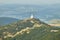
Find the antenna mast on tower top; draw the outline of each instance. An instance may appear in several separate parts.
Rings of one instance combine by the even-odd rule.
[[[30,18],[34,18],[33,14],[32,13]]]

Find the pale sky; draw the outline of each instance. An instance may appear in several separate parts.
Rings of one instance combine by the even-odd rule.
[[[37,4],[35,5],[39,4],[37,5],[42,4],[56,4],[60,3],[60,0],[0,0],[0,4]]]

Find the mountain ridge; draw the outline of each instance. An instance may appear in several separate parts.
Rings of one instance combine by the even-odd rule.
[[[24,20],[20,20],[11,24],[6,25],[4,27],[0,27],[0,33],[1,35],[0,35],[3,40],[50,40],[50,38],[52,38],[52,36],[54,36],[52,33],[54,33],[55,34],[55,32],[54,32],[56,29],[53,32],[50,31],[53,30],[53,27],[39,20],[39,19],[36,18],[32,18],[32,19],[31,18],[25,19]],[[59,31],[56,32],[57,33],[55,36],[59,35]],[[51,39],[51,40],[53,40],[53,39]],[[55,39],[55,37],[54,38]],[[56,40],[58,40],[56,39]],[[3,37],[2,37],[3,36]],[[59,37],[59,36],[58,36]],[[28,38],[27,38],[28,37]],[[23,39],[24,38],[24,39]],[[59,39],[59,38],[58,38]]]

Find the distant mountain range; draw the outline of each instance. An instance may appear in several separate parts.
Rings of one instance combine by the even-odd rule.
[[[15,18],[5,17],[0,17],[0,26],[5,25],[6,25],[13,22],[17,21],[19,20]]]
[[[60,33],[60,28],[56,27],[53,27],[43,22],[36,18],[29,18],[21,20],[20,20],[10,24],[3,26],[0,27],[0,39],[3,40],[60,40],[60,35],[59,37]]]

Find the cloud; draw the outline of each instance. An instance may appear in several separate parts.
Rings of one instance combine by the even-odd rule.
[[[52,15],[46,15],[46,18],[55,17]]]
[[[0,17],[9,17],[19,19],[23,19],[23,17],[22,16],[10,15],[0,15]]]

